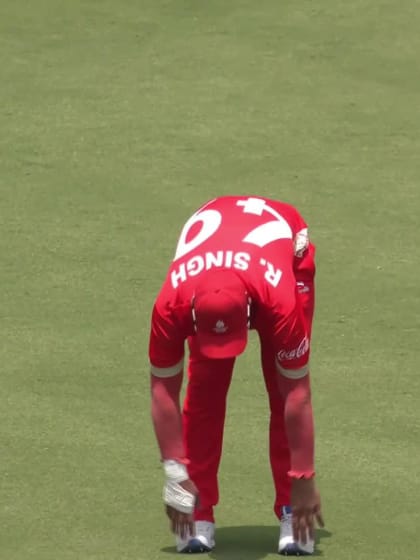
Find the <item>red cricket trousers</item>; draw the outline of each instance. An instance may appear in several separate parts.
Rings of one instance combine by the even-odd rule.
[[[232,376],[235,359],[212,360],[202,357],[194,346],[194,338],[189,339],[190,353],[188,367],[188,382],[183,410],[183,424],[186,453],[190,461],[189,474],[199,490],[200,502],[195,512],[195,520],[214,521],[213,509],[219,499],[217,474],[221,457],[227,395]],[[270,406],[269,445],[270,462],[275,489],[274,513],[280,518],[282,506],[290,504],[290,480],[287,473],[290,469],[290,455],[284,420],[284,403],[279,391],[277,383],[278,372],[275,365],[275,350],[267,340],[263,333],[259,333],[261,346],[261,363]],[[310,336],[314,307],[314,278],[315,274],[314,253],[314,245],[310,246],[304,257],[295,259],[295,273],[299,294],[307,323],[308,332]]]

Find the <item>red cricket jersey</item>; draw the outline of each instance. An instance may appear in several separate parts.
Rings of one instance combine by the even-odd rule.
[[[246,196],[223,196],[210,201],[200,208],[184,225],[179,238],[174,259],[169,268],[166,279],[155,302],[152,315],[149,351],[152,372],[165,376],[178,373],[182,367],[185,338],[194,335],[191,307],[191,301],[197,281],[208,271],[218,268],[230,269],[240,276],[252,301],[251,328],[257,329],[263,337],[271,340],[280,369],[300,370],[307,365],[309,354],[309,335],[297,293],[295,270],[296,261],[307,251],[309,244],[306,223],[295,208],[288,204],[262,197]]]

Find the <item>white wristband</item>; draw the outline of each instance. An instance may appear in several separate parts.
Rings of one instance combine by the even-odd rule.
[[[168,480],[169,481],[177,483],[182,482],[189,479],[189,476],[185,465],[174,460],[165,460],[163,462],[165,474]]]
[[[165,504],[170,506],[178,511],[188,514],[192,514],[194,510],[195,502],[195,496],[183,488],[179,483],[167,480],[163,490],[163,500]]]

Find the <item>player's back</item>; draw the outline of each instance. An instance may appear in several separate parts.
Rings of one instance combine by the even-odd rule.
[[[260,197],[223,196],[209,201],[194,213],[184,226],[178,244],[175,260],[199,247],[201,251],[210,248],[220,248],[231,247],[233,243],[243,247],[243,243],[247,244],[248,249],[252,251],[252,246],[265,247],[276,241],[293,238],[295,232],[300,226],[302,219],[295,208],[285,203]]]
[[[237,272],[252,291],[264,289],[264,284],[276,288],[286,267],[292,267],[295,233],[306,226],[295,208],[287,204],[260,197],[225,196],[209,201],[193,214],[183,227],[178,242],[174,260],[169,270],[169,277],[173,288],[177,288],[183,284],[193,285],[205,271],[220,268],[231,268]]]

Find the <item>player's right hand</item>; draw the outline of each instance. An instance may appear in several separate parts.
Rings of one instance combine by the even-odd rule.
[[[166,512],[170,520],[171,531],[185,539],[188,535],[194,536],[194,525],[193,514],[198,494],[197,488],[193,482],[189,477],[185,465],[172,460],[166,460],[164,465],[166,476],[166,481],[163,491],[163,499],[166,506]]]
[[[319,491],[317,490],[314,479],[311,479],[293,479],[291,493],[292,521],[294,539],[303,543],[307,542],[308,538],[314,539],[315,527],[315,522],[321,527],[325,526],[321,510],[321,503]]]
[[[177,504],[174,500],[171,505],[166,500],[166,513],[170,521],[170,527],[173,533],[179,535],[182,539],[195,535],[193,513],[198,494],[195,484],[190,479],[177,483],[184,496],[181,502]]]

